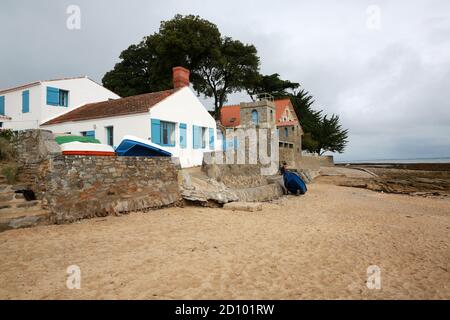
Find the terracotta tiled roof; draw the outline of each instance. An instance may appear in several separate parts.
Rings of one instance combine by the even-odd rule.
[[[41,125],[51,125],[71,121],[78,121],[110,117],[148,112],[150,108],[179,90],[177,88],[169,90],[145,94],[100,102],[87,104],[44,123]]]
[[[223,126],[228,127],[234,127],[240,125],[240,105],[230,105],[228,106],[224,106],[221,110],[221,122]],[[277,126],[285,126],[298,124],[298,120],[288,121],[280,121],[282,116],[286,109],[292,106],[290,98],[275,100],[274,103],[276,107],[276,118]]]
[[[221,109],[221,122],[224,127],[231,127],[238,126],[240,123],[240,105],[231,105],[229,106],[223,106]]]

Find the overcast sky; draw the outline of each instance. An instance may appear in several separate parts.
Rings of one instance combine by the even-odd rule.
[[[197,14],[216,24],[223,34],[255,45],[261,58],[261,72],[268,74],[277,72],[285,79],[298,82],[316,98],[315,108],[340,115],[343,126],[350,130],[349,144],[344,154],[336,156],[339,160],[380,159],[450,156],[450,0],[401,1],[351,0],[341,1],[240,1],[186,0],[174,1],[48,0],[43,1],[0,0],[0,88],[10,87],[32,81],[81,75],[86,75],[99,82],[105,73],[113,68],[121,51],[142,38],[157,31],[161,20],[168,20],[176,14]],[[66,26],[68,5],[77,4],[81,10],[81,29],[69,30]],[[230,104],[249,99],[243,93],[230,97]]]

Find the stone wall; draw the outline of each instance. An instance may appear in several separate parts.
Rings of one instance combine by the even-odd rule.
[[[43,205],[51,211],[53,220],[59,223],[69,222],[85,218],[156,208],[175,204],[181,200],[178,183],[178,166],[171,162],[171,158],[116,157],[63,156],[51,132],[44,130],[27,130],[15,133],[13,144],[18,158],[19,182],[27,188],[34,191],[38,199],[43,199]]]
[[[45,186],[44,179],[48,166],[48,159],[52,156],[62,154],[59,145],[57,144],[51,131],[34,129],[35,130],[28,130],[15,132],[12,141],[16,154],[18,169],[18,174],[17,178],[19,183],[29,189],[33,190],[40,200],[45,192]]]
[[[282,126],[278,128],[279,132],[279,146],[280,163],[285,162],[287,163],[289,167],[293,167],[296,165],[296,161],[301,157],[302,132],[299,126],[295,125],[296,126]],[[286,133],[286,128],[287,130],[287,136]]]
[[[261,164],[227,164],[225,160],[225,153],[219,152],[204,153],[204,158],[202,166],[202,171],[206,173],[207,176],[220,182],[231,188],[247,188],[260,186],[268,184],[267,180],[267,176],[261,175],[261,170],[264,166]],[[218,162],[220,156],[222,160]]]
[[[156,158],[132,157],[59,156],[50,157],[46,181],[46,188],[45,199],[51,212],[55,215],[55,222],[60,223],[71,222],[79,219],[99,216],[116,215],[130,211],[147,210],[153,208],[158,208],[175,204],[181,200],[178,183],[178,167],[172,163],[171,159],[166,157]]]

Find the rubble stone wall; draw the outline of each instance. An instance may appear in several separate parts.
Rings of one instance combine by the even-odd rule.
[[[263,186],[268,184],[267,176],[261,174],[261,171],[265,166],[261,164],[227,164],[225,160],[225,156],[220,152],[216,153],[205,153],[202,169],[207,175],[209,177],[223,183],[228,187],[235,189],[240,188],[247,188]],[[222,156],[222,161],[217,162],[217,157]]]
[[[48,167],[48,161],[51,156],[62,154],[59,145],[57,144],[51,131],[45,130],[34,129],[15,132],[12,141],[15,151],[17,160],[18,172],[17,178],[20,184],[34,191],[38,199],[42,198],[45,191],[45,177]]]
[[[61,155],[50,158],[46,180],[46,188],[45,199],[49,208],[55,216],[55,222],[64,223],[91,217],[112,215],[173,205],[181,200],[178,182],[178,167],[167,157],[156,158],[130,157],[66,156]]]

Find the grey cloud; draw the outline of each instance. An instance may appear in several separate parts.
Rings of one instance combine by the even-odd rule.
[[[276,72],[286,79],[299,82],[314,95],[317,107],[328,113],[340,114],[343,126],[350,129],[350,141],[347,151],[337,159],[450,156],[450,91],[448,87],[450,79],[450,4],[447,0],[387,1],[347,1],[343,4],[332,1],[203,1],[199,0],[181,1],[108,1],[104,0],[50,1],[2,0],[0,6],[0,88],[8,87],[35,80],[80,75],[87,75],[98,81],[117,62],[120,52],[131,44],[139,42],[144,36],[157,31],[160,21],[169,19],[176,14],[198,14],[218,25],[222,33],[255,45],[261,57],[261,71],[268,74]],[[66,6],[75,3],[80,6],[82,14],[82,29],[72,32],[66,28]],[[381,30],[366,29],[367,9],[368,5],[379,5],[381,12]],[[243,92],[231,96],[228,102],[233,103],[249,99]],[[211,106],[211,100],[204,100],[206,106]]]

